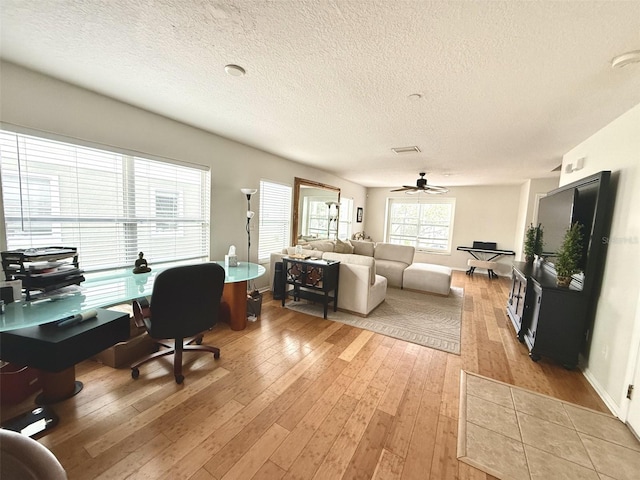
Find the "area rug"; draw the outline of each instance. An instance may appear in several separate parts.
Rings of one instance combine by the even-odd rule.
[[[640,471],[640,444],[625,424],[612,416],[474,374],[461,371],[460,409],[458,437],[458,459],[501,480],[550,479],[620,479],[637,479]]]
[[[392,288],[387,289],[386,300],[365,318],[342,311],[335,312],[330,308],[328,319],[428,347],[460,355],[460,338],[463,297],[463,288],[452,287],[448,297],[420,293]],[[323,305],[301,301],[287,303],[287,308],[311,315],[323,317]]]

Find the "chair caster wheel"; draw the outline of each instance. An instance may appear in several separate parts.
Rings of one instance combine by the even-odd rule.
[[[182,375],[176,375],[175,378],[177,384],[182,384],[184,380],[184,376]]]
[[[220,354],[221,353],[217,352],[213,354],[214,358],[214,359],[218,359],[220,358]]]
[[[531,360],[534,362],[538,362],[541,358],[542,357],[538,354],[530,353],[529,355]]]
[[[133,379],[137,379],[139,376],[139,369],[137,368],[132,368],[131,371],[131,375]]]

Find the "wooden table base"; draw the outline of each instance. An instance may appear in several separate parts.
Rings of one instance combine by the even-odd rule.
[[[229,311],[229,324],[231,329],[236,331],[245,329],[247,324],[247,281],[240,281],[232,283],[226,283],[223,290],[222,301],[228,305]]]
[[[41,371],[41,375],[43,386],[43,391],[35,398],[35,403],[39,405],[46,405],[55,403],[72,397],[77,394],[82,390],[83,386],[82,382],[75,380],[75,365],[60,372],[51,372]]]

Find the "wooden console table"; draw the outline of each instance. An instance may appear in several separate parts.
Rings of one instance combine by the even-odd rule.
[[[305,299],[324,303],[324,318],[327,319],[328,304],[333,302],[333,310],[337,311],[338,299],[339,273],[340,262],[316,259],[296,259],[288,257],[283,257],[283,266],[285,281],[285,291],[282,300],[282,306],[284,307],[288,294],[292,292],[294,300]],[[287,290],[287,285],[294,285],[292,290]]]

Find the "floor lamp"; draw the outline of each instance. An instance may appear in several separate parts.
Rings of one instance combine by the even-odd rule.
[[[332,201],[328,201],[330,202],[325,202],[328,207],[328,218],[327,237],[331,238],[332,225],[334,221],[336,223],[335,232],[336,240],[338,235],[338,224],[337,220],[339,215],[339,211],[340,203]]]
[[[246,196],[247,200],[246,224],[247,240],[247,262],[250,263],[250,248],[251,244],[250,225],[251,220],[255,214],[251,209],[250,200],[252,195],[256,193],[257,189],[246,188],[242,188],[241,191]]]

